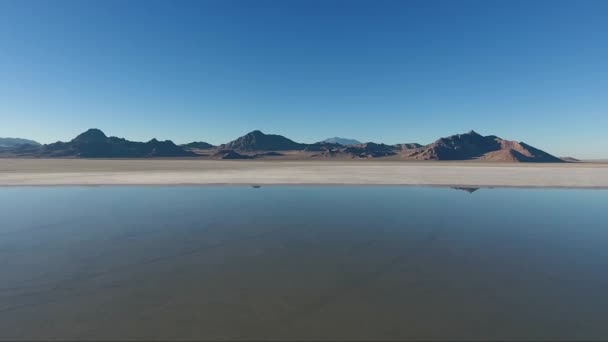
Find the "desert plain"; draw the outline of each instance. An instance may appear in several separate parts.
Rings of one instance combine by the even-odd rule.
[[[499,163],[472,161],[442,162],[405,162],[369,160],[313,161],[281,161],[170,159],[7,159],[0,159],[0,186],[119,185],[396,185],[474,187],[545,187],[568,188],[608,188],[608,163]]]

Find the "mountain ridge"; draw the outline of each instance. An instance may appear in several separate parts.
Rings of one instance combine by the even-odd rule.
[[[259,130],[254,130],[228,143],[220,145],[220,149],[228,149],[240,151],[276,151],[297,150],[301,150],[305,148],[306,144],[297,143],[281,135],[273,134],[265,134]]]
[[[0,138],[0,147],[10,147],[22,145],[28,145],[38,146],[42,145],[38,142],[33,140],[20,138],[15,138],[8,137],[4,138]]]
[[[299,143],[278,134],[266,134],[259,130],[252,131],[228,143],[216,146],[201,141],[176,146],[171,140],[160,141],[154,138],[146,142],[136,142],[112,136],[108,137],[102,130],[91,128],[67,142],[58,142],[39,146],[29,145],[19,145],[15,147],[1,149],[2,156],[30,157],[103,158],[205,157],[227,159],[260,159],[268,158],[279,159],[334,158],[353,159],[388,158],[392,160],[423,160],[427,161],[456,160],[479,160],[493,162],[565,162],[563,160],[525,143],[503,139],[493,135],[484,136],[474,131],[440,138],[428,145],[409,143],[391,145],[371,142],[349,145],[344,145],[325,141],[311,144]]]
[[[328,138],[319,142],[320,143],[335,143],[346,146],[351,145],[357,145],[362,144],[362,142],[355,139],[344,138],[338,137],[331,137],[333,138]]]
[[[195,154],[177,146],[171,140],[160,141],[154,138],[147,142],[135,142],[116,137],[108,137],[99,129],[92,128],[80,134],[69,142],[59,142],[43,145],[35,150],[24,151],[23,154],[39,157],[66,157],[89,158],[134,158],[157,157],[180,157],[195,156]]]
[[[506,140],[493,135],[483,136],[472,130],[464,134],[457,134],[441,138],[430,144],[415,150],[410,156],[414,159],[423,160],[468,160],[475,159],[491,161],[530,162],[563,162],[562,160],[541,150],[521,142]]]

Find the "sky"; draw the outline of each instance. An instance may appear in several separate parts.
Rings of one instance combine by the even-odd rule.
[[[384,143],[429,143],[442,136],[470,131],[525,142],[559,156],[608,159],[608,1],[377,1],[298,1],[294,0],[194,1],[52,1],[0,0],[0,136],[36,139],[43,143],[69,140],[90,127],[102,129],[106,134],[134,140],[170,139],[178,143],[205,141],[216,144],[226,142],[255,129],[309,143],[337,136]]]

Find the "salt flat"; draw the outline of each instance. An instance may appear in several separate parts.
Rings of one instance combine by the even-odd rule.
[[[0,186],[106,185],[218,185],[223,184],[246,185],[298,184],[399,185],[459,186],[478,187],[560,187],[583,188],[608,188],[608,163],[524,164],[465,162],[395,162],[370,160],[358,161],[222,161],[187,159],[105,160],[75,159],[0,159]]]

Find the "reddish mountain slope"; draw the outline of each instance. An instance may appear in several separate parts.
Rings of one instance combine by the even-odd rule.
[[[410,154],[408,158],[420,160],[463,160],[476,159],[492,161],[509,162],[561,162],[562,160],[543,151],[535,148],[522,142],[518,142],[506,140],[493,136],[483,136],[473,131],[471,131],[465,134],[461,134],[439,139],[433,143],[417,150]]]

